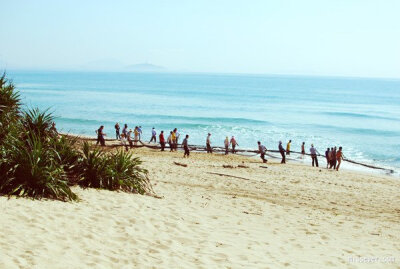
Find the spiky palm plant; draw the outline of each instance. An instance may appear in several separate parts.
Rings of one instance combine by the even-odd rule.
[[[93,148],[85,141],[83,148],[83,155],[78,165],[81,177],[79,184],[84,187],[101,188],[111,190],[119,190],[123,191],[143,194],[147,192],[152,192],[151,186],[148,177],[148,171],[140,166],[142,163],[139,158],[133,158],[132,154],[121,150],[116,153],[106,154],[101,149]]]
[[[7,135],[9,135],[11,131],[15,131],[18,118],[20,103],[20,98],[19,94],[15,91],[15,87],[13,83],[6,79],[4,72],[0,79],[0,145],[3,143]]]
[[[46,197],[54,199],[67,200],[76,200],[77,196],[72,192],[68,185],[67,176],[63,168],[59,154],[54,149],[43,143],[40,138],[33,134],[28,137],[26,141],[20,141],[15,144],[9,149],[5,149],[7,159],[2,158],[0,161],[0,170],[4,173],[0,177],[0,192],[4,194],[11,195],[27,196],[35,198],[39,198]]]
[[[78,169],[77,169],[81,179],[78,184],[84,187],[103,188],[107,190],[108,186],[105,173],[107,165],[107,160],[104,152],[97,148],[92,148],[87,141],[83,146],[83,152],[82,156],[77,165]]]
[[[50,146],[56,151],[59,157],[60,163],[63,167],[68,177],[68,181],[69,185],[75,185],[79,179],[77,169],[77,164],[81,153],[77,151],[76,146],[77,142],[77,138],[73,138],[64,136],[52,136],[49,141]]]
[[[15,92],[15,87],[13,83],[7,79],[5,73],[3,73],[3,74],[0,78],[0,115],[3,113],[12,111],[17,112],[20,106],[20,98],[19,94],[16,90]]]
[[[12,195],[27,196],[35,198],[40,198],[44,197],[62,200],[76,200],[77,196],[73,193],[67,184],[73,184],[78,182],[81,186],[141,193],[152,192],[146,170],[140,167],[141,161],[137,158],[133,158],[132,154],[121,151],[110,155],[98,149],[92,149],[88,143],[84,144],[82,152],[78,151],[75,144],[76,140],[57,135],[51,128],[54,118],[47,110],[43,112],[36,108],[24,112],[20,112],[20,98],[13,85],[3,75],[0,79],[0,195]]]
[[[4,73],[0,80],[0,194],[26,196],[37,198],[45,197],[62,200],[76,200],[77,196],[72,192],[67,183],[66,163],[70,162],[63,151],[61,146],[62,140],[55,144],[51,141],[57,138],[50,135],[50,129],[53,118],[51,114],[34,109],[21,113],[20,108],[20,98],[13,84],[5,78]]]
[[[109,180],[109,185],[111,190],[119,190],[143,194],[148,192],[152,192],[151,186],[148,177],[148,171],[140,166],[142,162],[138,157],[134,158],[132,153],[121,150],[113,153],[108,157],[108,164],[106,172]]]
[[[54,119],[53,115],[46,110],[42,112],[37,108],[36,108],[25,111],[23,114],[22,121],[22,123],[26,131],[30,134],[34,134],[39,137],[44,139],[48,137],[52,136],[51,126],[54,120]]]

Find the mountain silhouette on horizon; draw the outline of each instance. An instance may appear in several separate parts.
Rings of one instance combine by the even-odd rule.
[[[147,63],[143,63],[139,64],[135,64],[126,66],[125,69],[129,71],[135,71],[150,72],[165,71],[166,69],[165,67],[151,64]]]

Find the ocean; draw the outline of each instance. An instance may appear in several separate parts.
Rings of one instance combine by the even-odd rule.
[[[56,117],[56,123],[59,131],[76,134],[95,136],[95,130],[102,124],[109,138],[115,137],[114,125],[118,121],[122,127],[126,122],[131,129],[141,124],[145,139],[150,139],[152,126],[167,133],[175,127],[183,135],[190,134],[189,144],[205,145],[207,133],[212,133],[212,144],[222,146],[225,137],[234,135],[241,149],[257,149],[257,141],[261,141],[267,148],[277,150],[280,139],[286,147],[287,140],[292,139],[291,150],[298,151],[304,140],[307,150],[312,142],[322,155],[327,147],[342,146],[345,157],[357,161],[400,171],[400,80],[388,79],[292,76],[276,75],[177,73],[127,73],[39,71],[8,71],[7,76],[12,79],[20,93],[25,108],[37,107],[51,111]]]

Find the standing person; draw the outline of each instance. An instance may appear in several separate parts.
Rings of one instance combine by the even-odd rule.
[[[170,130],[170,135],[168,137],[167,141],[169,145],[171,153],[173,151],[173,147],[172,136],[173,132],[171,131]]]
[[[188,158],[190,153],[189,150],[188,143],[189,135],[186,135],[186,136],[182,143],[184,150],[184,157],[183,155],[184,159],[187,155]]]
[[[135,128],[133,132],[134,132],[134,145],[137,146],[137,143],[140,139],[139,127],[137,126],[135,126]]]
[[[142,126],[138,126],[140,127],[137,127],[138,133],[138,140],[141,141],[142,135]]]
[[[127,133],[127,136],[126,137],[129,144],[129,147],[132,148],[133,148],[133,144],[132,135],[133,132],[131,128]]]
[[[332,158],[332,163],[333,169],[336,169],[337,159],[336,160],[336,155],[337,151],[336,153],[337,148],[335,146],[333,149],[332,156],[333,160]]]
[[[124,128],[122,130],[122,134],[126,135],[124,136],[127,137],[128,129],[128,125],[126,124],[124,124]]]
[[[212,153],[211,141],[210,136],[211,138],[211,133],[208,133],[208,135],[206,141],[206,145],[207,153]]]
[[[285,155],[285,151],[282,145],[282,141],[279,141],[279,145],[278,148],[280,153],[282,157],[281,164],[285,164],[286,162]]]
[[[120,128],[119,123],[116,123],[115,126],[116,134],[116,138],[117,140],[121,138],[120,133]]]
[[[156,142],[156,132],[154,126],[152,129],[152,133],[151,140],[148,142],[151,143],[154,139],[155,144]]]
[[[329,148],[327,148],[326,152],[325,150],[325,155],[327,164],[326,168],[328,169],[328,165],[330,164],[330,155],[331,153]]]
[[[101,144],[101,146],[105,146],[105,140],[104,136],[106,136],[106,134],[102,131],[104,130],[104,126],[102,124],[99,129],[96,131],[98,138],[97,136],[97,140],[96,145]]]
[[[312,165],[314,168],[314,161],[316,166],[316,167],[320,167],[318,165],[317,152],[319,155],[319,152],[315,149],[313,144],[311,144],[310,153],[311,153],[312,161]]]
[[[329,159],[329,168],[330,170],[333,166],[333,148],[334,150],[333,146],[330,150],[328,155]]]
[[[263,163],[266,163],[267,161],[267,159],[265,159],[265,154],[267,150],[265,146],[263,145],[262,145],[260,141],[256,142],[258,143],[258,150],[260,154],[260,156],[263,161]]]
[[[177,130],[177,129],[176,127],[173,131],[175,136],[174,147],[175,145],[175,150],[176,152],[177,148],[179,141],[180,134]]]
[[[293,141],[289,140],[289,142],[287,144],[286,151],[286,155],[290,155],[290,151],[291,143]]]
[[[163,130],[162,130],[159,136],[159,140],[161,147],[161,151],[164,151],[165,147],[165,141],[164,134]]]
[[[225,155],[228,155],[229,149],[229,144],[230,144],[228,136],[226,136],[226,138],[224,142],[225,148]]]
[[[171,151],[177,150],[176,139],[176,135],[175,128],[171,133],[171,143],[172,141],[171,147]]]
[[[339,147],[339,149],[336,154],[336,159],[338,163],[336,169],[338,171],[342,160],[343,158],[342,147]]]
[[[125,146],[126,151],[128,151],[128,147],[127,142],[128,144],[127,137],[126,138],[124,134],[121,134],[120,137],[121,144],[124,148]]]
[[[233,135],[230,141],[231,146],[232,144],[232,153],[235,154],[236,152],[235,147],[238,146],[239,146],[237,142],[234,137]]]
[[[305,142],[302,142],[301,149],[302,159],[304,159],[305,153]]]

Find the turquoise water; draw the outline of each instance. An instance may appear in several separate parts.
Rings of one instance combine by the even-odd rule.
[[[213,145],[223,145],[224,137],[235,135],[241,148],[256,148],[256,142],[260,140],[270,149],[277,149],[279,139],[285,141],[292,140],[292,150],[299,151],[301,142],[305,140],[307,149],[312,142],[322,154],[328,146],[343,146],[345,156],[355,160],[400,169],[400,80],[290,76],[199,74],[158,73],[99,73],[77,72],[15,72],[7,72],[21,92],[24,104],[28,107],[50,108],[57,117],[57,127],[64,132],[94,136],[99,125],[105,125],[105,131],[109,137],[114,137],[115,133],[113,127],[116,122],[127,123],[130,128],[140,124],[143,128],[144,137],[150,139],[151,127],[166,131],[176,128],[183,134],[190,134],[190,144],[204,144],[208,132],[212,133]]]

